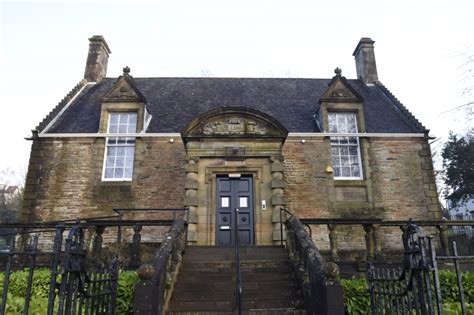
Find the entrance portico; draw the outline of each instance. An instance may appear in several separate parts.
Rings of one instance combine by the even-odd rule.
[[[188,243],[198,245],[225,245],[233,242],[227,229],[232,230],[234,208],[239,207],[244,209],[238,219],[239,224],[246,227],[238,230],[242,237],[248,239],[248,245],[269,245],[274,243],[274,235],[279,235],[279,218],[280,208],[286,203],[282,193],[285,186],[283,179],[282,148],[288,132],[279,122],[264,113],[246,108],[220,108],[199,116],[192,120],[181,133],[187,152],[185,205],[189,207]],[[230,180],[234,177],[242,180]]]

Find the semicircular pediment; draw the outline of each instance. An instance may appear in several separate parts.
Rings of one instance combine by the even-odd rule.
[[[285,127],[274,118],[266,114],[259,111],[247,108],[229,107],[223,107],[205,113],[195,118],[182,130],[181,134],[184,140],[188,141],[192,139],[207,138],[280,138],[284,141],[288,133]]]

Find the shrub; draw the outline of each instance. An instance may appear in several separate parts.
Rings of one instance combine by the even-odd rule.
[[[344,301],[346,313],[351,315],[368,314],[370,313],[370,298],[368,292],[368,287],[366,279],[342,279],[341,282],[344,292]],[[456,276],[456,273],[451,271],[444,270],[439,272],[440,283],[443,302],[443,310],[446,315],[456,315],[461,314],[461,306],[459,300],[459,295]],[[463,272],[461,276],[464,292],[466,305],[468,309],[469,314],[474,314],[474,272]]]
[[[31,297],[29,305],[29,314],[44,314],[48,306],[48,299],[51,273],[49,269],[37,269],[34,273],[31,293]],[[13,272],[10,277],[10,282],[7,296],[6,311],[6,315],[12,315],[23,314],[23,311],[27,286],[28,270],[25,270]],[[121,315],[133,314],[133,306],[134,288],[139,279],[135,271],[128,271],[120,270],[117,292],[116,314]],[[4,279],[4,273],[0,273],[0,295],[3,291]],[[55,305],[57,308],[57,298]]]

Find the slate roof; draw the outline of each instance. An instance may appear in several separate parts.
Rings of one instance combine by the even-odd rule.
[[[313,117],[318,108],[318,101],[332,79],[268,78],[134,78],[136,85],[147,100],[147,108],[153,116],[147,133],[178,133],[196,116],[218,107],[248,107],[264,112],[281,122],[291,132],[320,132]],[[422,133],[427,131],[395,97],[381,84],[366,86],[361,80],[347,80],[350,84],[364,99],[364,105],[366,128],[368,133]],[[97,133],[99,126],[101,103],[100,99],[112,86],[117,78],[106,78],[98,84],[86,86],[80,94],[47,132],[52,133]],[[40,125],[40,132],[52,118],[47,118]]]

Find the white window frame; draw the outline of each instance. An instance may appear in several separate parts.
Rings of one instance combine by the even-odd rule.
[[[341,176],[336,176],[335,172],[334,170],[334,180],[363,180],[363,171],[361,155],[359,136],[357,136],[358,132],[358,121],[356,112],[346,111],[335,111],[333,112],[328,112],[328,126],[329,132],[334,132],[330,128],[330,116],[335,115],[336,123],[338,120],[337,115],[353,115],[355,122],[355,128],[354,132],[347,132],[347,130],[344,132],[337,130],[337,133],[342,133],[346,134],[349,133],[353,133],[356,135],[352,136],[334,137],[330,137],[331,153],[331,161],[333,161],[333,157],[332,150],[333,147],[356,147],[357,151],[357,162],[359,170],[359,176],[342,176],[342,169],[341,172]],[[350,138],[354,138],[356,142],[352,144],[348,143],[344,144],[345,143],[340,143],[334,144],[331,140],[343,139],[347,139]],[[335,166],[333,163],[333,169],[335,170]]]
[[[116,136],[118,137],[105,137],[105,146],[103,163],[102,172],[102,181],[115,181],[113,182],[122,181],[132,181],[133,177],[134,164],[135,148],[135,137],[122,137]],[[123,168],[123,177],[106,177],[107,164],[107,160],[109,149],[121,147],[133,148],[132,161],[132,172],[130,177],[125,177],[125,162]],[[108,114],[107,133],[110,134],[111,133],[119,135],[122,133],[118,131],[114,132],[110,130],[112,115],[131,114],[135,114],[135,130],[128,130],[124,134],[136,133],[138,120],[138,113],[133,111],[120,112],[119,110],[114,112],[109,112]],[[117,143],[113,144],[109,144],[109,140],[115,139],[117,142],[120,138],[126,143],[121,144]],[[116,170],[115,159],[113,169]],[[129,141],[134,141],[130,143]]]

